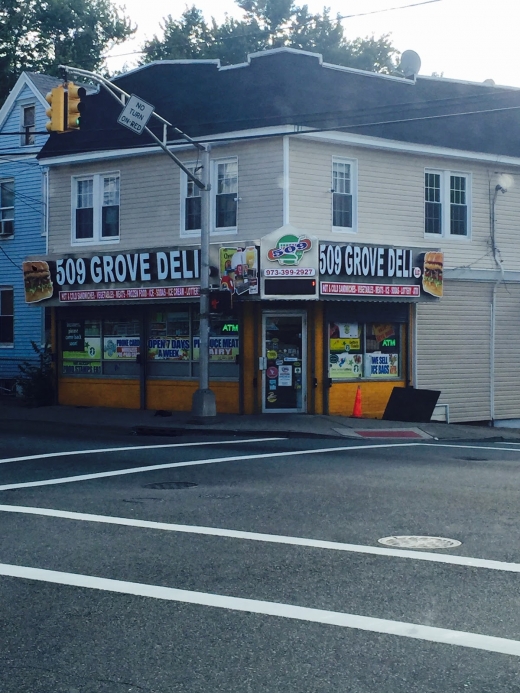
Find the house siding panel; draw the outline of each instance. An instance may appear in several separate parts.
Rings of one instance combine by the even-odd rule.
[[[447,281],[444,287],[444,297],[437,302],[420,303],[417,307],[417,387],[442,391],[438,404],[449,404],[451,422],[474,420],[489,420],[491,416],[490,353],[492,283],[461,282]]]
[[[72,217],[71,200],[73,176],[114,171],[120,171],[120,241],[116,248],[123,250],[144,247],[159,247],[174,244],[192,244],[198,240],[197,236],[180,236],[181,208],[180,188],[181,182],[181,170],[162,153],[85,163],[50,169],[50,191],[53,201],[50,219],[51,230],[49,252],[57,254],[71,251],[71,229]],[[274,138],[260,145],[252,143],[213,148],[211,154],[213,160],[237,155],[239,164],[238,183],[238,234],[212,234],[212,241],[224,241],[234,239],[255,239],[281,226],[283,221],[283,193],[281,181],[283,176],[282,138]],[[73,245],[76,252],[88,252],[113,247],[113,244]],[[193,151],[177,153],[182,162],[196,162]]]
[[[363,243],[387,243],[391,245],[440,247],[444,252],[446,268],[470,267],[480,270],[495,270],[497,266],[494,260],[490,244],[490,201],[496,180],[497,167],[479,163],[348,146],[341,143],[333,144],[293,137],[290,141],[290,220],[293,225],[311,233],[332,239]],[[472,182],[471,209],[472,226],[470,238],[444,238],[424,235],[424,171],[429,168],[470,173]],[[333,155],[358,160],[358,232],[332,233],[331,175]],[[497,242],[508,270],[520,271],[520,256],[516,251],[520,220],[520,184],[498,198],[496,208],[496,232]]]
[[[496,290],[495,341],[495,357],[494,361],[495,379],[495,408],[494,419],[516,418],[520,419],[520,370],[519,366],[520,360],[520,284],[508,284],[501,284]]]
[[[36,355],[31,346],[31,340],[41,344],[44,338],[42,308],[25,304],[22,270],[22,261],[29,255],[44,255],[46,251],[46,239],[44,235],[44,205],[42,197],[42,170],[33,156],[27,156],[27,152],[37,152],[48,136],[36,136],[36,146],[21,147],[21,137],[18,133],[2,137],[2,146],[12,152],[20,152],[22,156],[18,157],[13,153],[9,160],[0,160],[0,180],[14,179],[15,200],[14,219],[14,235],[0,240],[0,286],[14,288],[14,347],[0,347],[0,380],[15,378],[20,375],[18,365],[23,361],[34,361]],[[2,126],[1,132],[19,133],[21,124],[21,106],[33,104],[36,106],[36,129],[41,131],[45,126],[46,119],[45,110],[40,100],[26,85],[21,90]]]

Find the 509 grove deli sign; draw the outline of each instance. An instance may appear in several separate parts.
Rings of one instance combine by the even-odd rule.
[[[320,279],[331,277],[337,281],[320,281],[320,293],[324,295],[408,297],[420,297],[421,289],[426,293],[436,297],[442,296],[443,253],[436,251],[426,251],[419,249],[399,248],[387,246],[340,244],[320,244],[319,259]]]
[[[133,252],[110,255],[101,254],[90,257],[66,257],[48,261],[30,260],[23,263],[26,302],[36,302],[56,297],[62,302],[163,298],[195,297],[200,295],[200,287],[198,283],[190,286],[186,283],[200,279],[200,253],[198,247],[174,250],[145,252]],[[180,282],[170,287],[167,282]]]

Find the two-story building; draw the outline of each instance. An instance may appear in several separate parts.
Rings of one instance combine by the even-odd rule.
[[[351,415],[357,387],[362,389],[364,415],[380,417],[394,386],[437,390],[451,421],[520,419],[520,250],[517,242],[520,187],[514,185],[520,163],[520,145],[514,136],[520,92],[510,88],[423,77],[386,76],[325,64],[317,54],[281,49],[249,56],[248,63],[222,68],[217,61],[165,61],[144,66],[116,78],[116,85],[154,105],[156,112],[179,129],[211,147],[211,283],[233,291],[233,311],[213,316],[210,343],[210,377],[220,413],[304,412]],[[49,172],[49,250],[38,269],[46,286],[42,303],[52,308],[60,403],[189,411],[198,376],[201,203],[198,188],[146,134],[138,135],[116,123],[122,106],[103,90],[87,98],[80,131],[51,136],[39,158]],[[191,172],[200,172],[199,152],[175,131],[152,119],[149,125]]]
[[[31,346],[31,340],[40,346],[45,340],[45,314],[43,308],[36,309],[26,303],[23,276],[21,270],[23,260],[30,253],[46,253],[46,209],[45,205],[47,176],[45,168],[39,165],[35,157],[49,136],[45,132],[47,102],[44,95],[59,82],[56,78],[34,73],[23,73],[20,77],[0,110],[0,130],[1,138],[0,157],[0,392],[12,392],[16,379],[21,374],[17,366],[22,362],[37,362],[37,357]]]

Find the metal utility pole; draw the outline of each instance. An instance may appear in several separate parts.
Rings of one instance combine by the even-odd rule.
[[[199,419],[206,420],[216,416],[216,405],[215,394],[209,387],[209,350],[210,316],[209,312],[210,270],[209,260],[210,210],[211,185],[210,180],[210,150],[209,145],[204,148],[201,156],[202,164],[202,181],[204,186],[201,190],[201,258],[200,289],[200,338],[199,361],[199,389],[193,394],[192,403],[192,414]]]
[[[141,129],[147,132],[167,155],[176,163],[201,191],[201,261],[200,284],[200,336],[199,359],[199,388],[194,392],[192,400],[192,415],[202,422],[212,419],[216,416],[216,401],[214,392],[209,388],[209,347],[210,315],[209,308],[210,276],[209,253],[211,188],[210,175],[210,146],[195,141],[163,118],[154,111],[150,114],[163,123],[163,142],[146,126]],[[201,152],[202,170],[202,179],[197,178],[167,147],[166,127],[172,127],[174,132],[194,146]],[[66,76],[69,71],[95,80],[123,105],[127,104],[128,100],[134,97],[101,76],[89,71],[67,66],[60,65]]]

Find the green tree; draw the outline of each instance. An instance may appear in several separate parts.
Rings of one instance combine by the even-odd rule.
[[[388,36],[347,39],[339,16],[332,17],[328,8],[324,8],[322,13],[310,13],[307,5],[297,6],[290,0],[236,0],[237,4],[244,12],[242,19],[236,20],[228,16],[221,25],[213,19],[207,24],[201,11],[194,6],[186,9],[179,19],[173,19],[171,15],[165,18],[161,26],[163,35],[146,42],[143,47],[144,54],[141,63],[164,59],[219,58],[223,64],[232,64],[244,61],[248,53],[284,46],[321,53],[327,62],[354,67],[361,69],[388,73],[395,69],[395,61],[398,55]]]
[[[99,70],[104,62],[103,53],[132,35],[136,29],[120,8],[112,4],[110,0],[13,0],[0,0],[0,100],[4,99],[23,70],[36,71],[58,76],[58,64],[71,64],[88,70]]]

